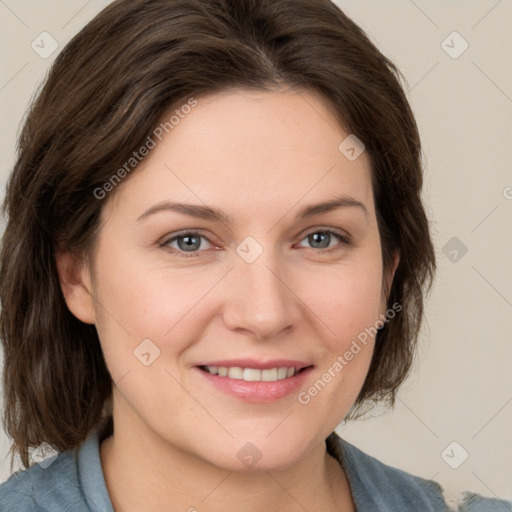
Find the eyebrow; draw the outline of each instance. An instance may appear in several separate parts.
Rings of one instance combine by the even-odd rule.
[[[197,205],[167,201],[161,201],[143,212],[137,219],[138,222],[156,213],[164,211],[171,211],[198,218],[205,220],[227,224],[231,224],[232,220],[231,217],[221,210],[212,208],[207,206]],[[307,218],[332,211],[332,210],[344,207],[357,207],[368,217],[368,211],[365,205],[361,202],[350,196],[337,196],[332,200],[303,207],[295,216],[295,220],[299,220]]]

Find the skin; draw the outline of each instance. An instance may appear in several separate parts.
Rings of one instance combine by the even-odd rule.
[[[114,385],[114,436],[102,442],[100,453],[107,486],[116,512],[173,511],[307,511],[355,510],[348,483],[340,464],[326,452],[325,440],[346,415],[362,387],[371,360],[373,339],[306,405],[300,404],[296,392],[272,403],[251,403],[216,390],[194,367],[200,362],[239,357],[299,359],[315,366],[301,390],[307,390],[349,348],[352,341],[387,311],[382,281],[391,282],[398,260],[390,276],[383,276],[381,248],[370,178],[370,161],[365,153],[350,162],[337,148],[347,135],[331,116],[329,103],[314,93],[289,91],[256,92],[238,89],[195,99],[199,102],[105,201],[101,226],[91,265],[63,251],[56,256],[62,288],[70,311],[82,321],[95,324]],[[172,211],[162,211],[136,221],[144,211],[163,200],[205,205],[225,211],[233,219],[231,224],[195,218]],[[328,201],[341,194],[357,199],[367,208],[343,207],[299,221],[294,216],[305,205]],[[192,258],[176,240],[164,246],[159,245],[187,228],[201,230],[201,244]],[[159,348],[161,354],[147,367],[133,354],[138,345],[148,337]],[[248,235],[254,238],[264,250],[253,263],[246,262],[235,250]],[[251,468],[244,466],[236,454],[249,441],[261,452],[261,459]],[[332,234],[324,246],[307,236],[324,229],[352,237],[349,246]]]

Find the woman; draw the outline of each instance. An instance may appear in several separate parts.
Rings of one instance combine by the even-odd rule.
[[[418,130],[393,64],[382,55],[359,28],[328,0],[117,0],[90,22],[61,52],[27,118],[4,206],[8,221],[1,253],[1,326],[4,351],[5,427],[25,467],[0,487],[0,510],[13,511],[273,510],[344,511],[448,510],[439,485],[384,465],[338,437],[334,429],[344,419],[355,417],[376,401],[392,402],[410,367],[423,312],[423,299],[431,284],[435,268],[434,251],[421,198],[422,176]],[[511,503],[468,495],[459,510],[511,510]],[[30,467],[28,449],[45,443],[60,452],[58,457]]]

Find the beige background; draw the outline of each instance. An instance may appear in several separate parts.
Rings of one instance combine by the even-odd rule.
[[[512,89],[511,54],[512,42],[512,4],[511,0],[474,1],[447,1],[417,0],[383,1],[353,0],[336,2],[366,30],[375,44],[401,68],[409,83],[409,96],[421,129],[426,161],[425,197],[433,226],[439,269],[430,300],[415,369],[401,391],[395,410],[371,419],[341,426],[337,430],[348,440],[388,464],[436,481],[453,491],[468,489],[485,495],[512,498],[512,253],[512,176],[511,167]],[[0,103],[2,123],[0,133],[0,185],[2,190],[13,162],[16,134],[28,103],[57,53],[44,60],[31,47],[31,42],[46,30],[59,44],[59,50],[107,1],[40,1],[0,0]],[[0,431],[0,483],[9,476],[7,460],[8,438]],[[469,249],[466,254],[453,263],[453,247],[444,245],[454,236]],[[460,461],[464,449],[470,456],[457,470],[450,467]],[[441,454],[452,441],[459,443],[443,458]],[[469,48],[454,59],[467,41]]]

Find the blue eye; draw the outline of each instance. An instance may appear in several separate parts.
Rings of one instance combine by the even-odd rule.
[[[172,237],[161,243],[161,247],[171,248],[173,253],[180,257],[186,257],[201,256],[202,240],[206,240],[208,244],[213,245],[208,238],[197,231],[186,231]],[[319,249],[314,252],[320,253],[331,252],[339,250],[346,246],[350,245],[350,237],[344,236],[339,233],[329,229],[321,230],[317,229],[316,231],[312,231],[301,240],[308,240],[312,245],[311,249]],[[337,239],[338,243],[333,245],[330,243]],[[175,242],[178,246],[172,246]]]
[[[326,230],[318,230],[313,231],[306,235],[306,237],[302,240],[308,240],[311,245],[312,243],[314,249],[321,249],[318,252],[322,253],[327,252],[331,252],[336,250],[341,249],[340,245],[349,245],[350,241],[348,237],[342,235],[334,231],[326,229]],[[333,237],[339,240],[338,244],[332,245],[329,243],[333,241]]]
[[[205,236],[196,231],[190,231],[177,235],[176,235],[161,244],[161,246],[170,247],[174,249],[179,253],[192,253],[190,254],[177,254],[181,257],[199,256],[198,250],[201,246],[202,239],[206,240],[211,243]],[[171,247],[171,243],[175,242],[176,240],[178,247]]]

